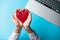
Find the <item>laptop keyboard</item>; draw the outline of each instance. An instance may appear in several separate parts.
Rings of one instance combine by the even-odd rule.
[[[43,4],[44,5],[57,12],[60,14],[60,0],[34,0],[36,1]]]

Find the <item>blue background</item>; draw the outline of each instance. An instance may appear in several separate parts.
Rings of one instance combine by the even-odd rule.
[[[28,0],[0,0],[0,40],[8,40],[9,37],[13,31],[15,27],[15,25],[12,21],[11,17],[15,12],[17,8],[21,8],[21,9],[25,7],[28,2]],[[38,16],[32,12],[31,11],[32,16],[32,20],[31,25],[30,25],[33,30],[34,30],[37,35],[37,36],[41,38],[41,40],[60,40],[60,28],[57,26],[49,22],[41,17]],[[21,32],[21,34],[19,38],[19,40],[29,40],[28,34],[25,30],[24,27]]]

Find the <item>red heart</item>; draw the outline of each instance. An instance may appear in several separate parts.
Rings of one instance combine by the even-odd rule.
[[[29,12],[27,9],[19,10],[17,8],[16,13],[16,15],[19,20],[23,23],[25,22],[28,16]]]

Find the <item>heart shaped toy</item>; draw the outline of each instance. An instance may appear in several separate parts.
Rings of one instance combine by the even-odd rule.
[[[24,10],[17,9],[16,11],[16,15],[19,20],[23,23],[25,22],[28,17],[29,13],[28,9],[22,9]]]

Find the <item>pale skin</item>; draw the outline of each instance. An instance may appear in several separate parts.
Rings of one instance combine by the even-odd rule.
[[[25,28],[28,33],[33,33],[32,29],[30,28],[30,24],[32,17],[30,13],[29,13],[28,17],[24,23],[21,22],[16,16],[16,15],[15,13],[12,17],[13,22],[15,23],[16,27],[14,31],[16,33],[20,33],[23,26]]]

